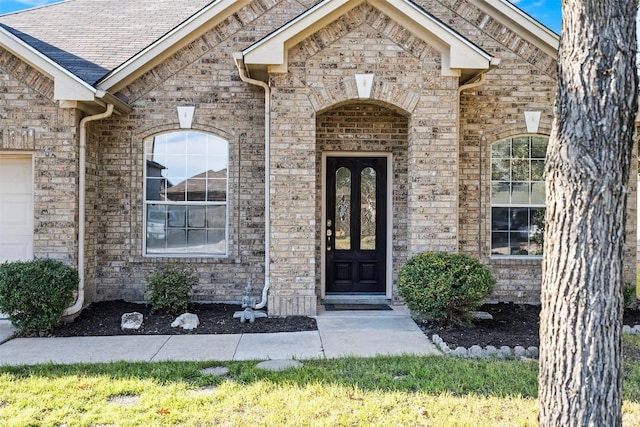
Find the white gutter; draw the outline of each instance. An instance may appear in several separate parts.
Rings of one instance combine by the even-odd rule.
[[[85,219],[86,215],[85,211],[86,165],[86,124],[91,121],[99,120],[110,117],[114,110],[114,104],[108,104],[105,112],[83,118],[80,123],[79,140],[79,185],[78,210],[79,214],[78,225],[78,268],[79,282],[77,298],[74,304],[63,312],[63,316],[72,316],[79,312],[83,307],[84,301],[85,270],[84,266],[85,262]]]
[[[268,292],[270,285],[270,88],[268,84],[262,81],[250,78],[247,74],[242,53],[234,53],[234,58],[241,80],[247,83],[258,86],[264,89],[265,95],[265,168],[265,261],[264,286],[262,292],[262,300],[253,308],[260,309],[266,307]]]

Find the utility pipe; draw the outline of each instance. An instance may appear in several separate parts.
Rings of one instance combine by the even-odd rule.
[[[79,184],[78,209],[79,213],[78,226],[78,269],[79,281],[77,298],[74,304],[63,312],[63,316],[72,316],[76,314],[83,308],[84,300],[85,270],[85,219],[86,215],[85,210],[86,200],[85,202],[86,174],[86,124],[91,121],[99,120],[110,117],[114,110],[114,104],[108,104],[105,112],[83,118],[80,122],[79,141]]]
[[[271,93],[269,85],[262,81],[250,78],[247,74],[241,53],[234,53],[235,62],[238,69],[241,80],[247,83],[263,88],[265,93],[265,134],[264,138],[265,154],[265,245],[265,261],[264,286],[262,292],[262,300],[253,308],[260,309],[265,307],[267,303],[268,291],[270,287],[270,93]]]

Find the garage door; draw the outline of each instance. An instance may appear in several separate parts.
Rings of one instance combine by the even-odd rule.
[[[33,256],[33,186],[32,163],[30,156],[18,156],[0,155],[0,262],[20,260],[30,260]]]

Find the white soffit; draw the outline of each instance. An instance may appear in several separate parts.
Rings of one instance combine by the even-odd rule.
[[[95,101],[96,90],[88,84],[44,55],[15,36],[4,28],[0,27],[0,47],[4,48],[54,81],[54,100],[61,101],[69,100],[78,101]]]
[[[445,25],[408,0],[369,0],[368,3],[393,19],[440,52],[442,56],[442,75],[459,76],[464,69],[485,70],[489,68],[493,57],[486,52]],[[244,62],[248,67],[257,66],[268,67],[270,72],[287,72],[287,53],[290,48],[365,1],[366,0],[325,0],[263,39],[243,51]]]
[[[250,0],[216,0],[172,30],[111,72],[96,84],[100,89],[116,91],[157,65],[177,51],[202,35],[252,1]]]

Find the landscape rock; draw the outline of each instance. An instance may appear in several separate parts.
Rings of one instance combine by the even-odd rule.
[[[473,345],[468,350],[469,357],[478,358],[484,357],[485,354],[483,348],[478,345]]]
[[[539,351],[538,347],[532,346],[531,346],[527,348],[528,354],[529,352],[529,357],[538,359],[537,358],[539,357]]]
[[[468,357],[468,352],[466,348],[459,346],[453,352],[454,355],[458,357],[462,357],[464,358]]]
[[[622,330],[623,334],[628,334],[632,333],[632,330],[630,326],[628,325],[623,325],[623,329]]]
[[[518,358],[526,357],[526,350],[524,347],[520,346],[515,346],[513,350],[514,351],[514,355],[517,359]]]
[[[186,330],[193,330],[199,326],[199,320],[197,315],[190,313],[184,313],[176,318],[171,324],[171,327],[180,327]]]
[[[632,329],[632,333],[635,334],[640,334],[640,325],[635,325]]]
[[[495,346],[488,345],[485,349],[485,353],[487,357],[494,357],[497,355],[498,351],[498,350]]]
[[[493,316],[489,313],[484,311],[475,311],[471,313],[472,317],[479,320],[493,320]]]
[[[122,315],[121,322],[121,328],[124,332],[124,330],[135,330],[139,329],[142,325],[143,321],[143,315],[138,312],[133,312],[131,313],[126,313]]]
[[[510,347],[506,346],[501,346],[499,350],[498,351],[498,355],[499,357],[508,358],[512,357],[512,350]]]
[[[227,374],[230,370],[226,367],[212,367],[208,368],[200,369],[200,373],[203,375],[219,376],[223,376]]]

